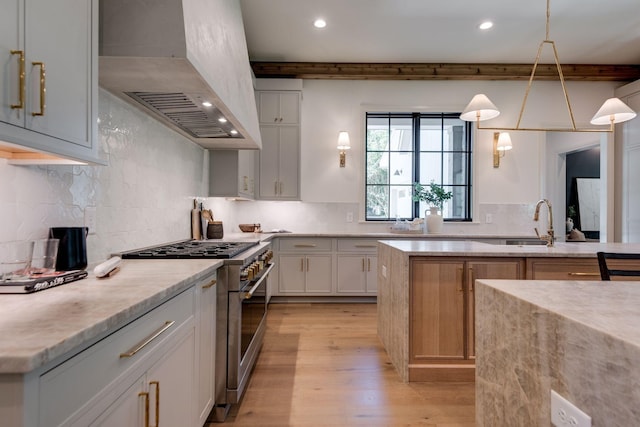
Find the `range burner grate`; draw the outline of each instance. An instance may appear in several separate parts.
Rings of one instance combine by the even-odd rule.
[[[194,241],[187,241],[158,246],[137,250],[122,253],[121,256],[126,259],[155,259],[159,258],[170,259],[203,259],[207,258],[218,259],[227,259],[235,257],[253,246],[257,245],[259,242],[222,242]]]

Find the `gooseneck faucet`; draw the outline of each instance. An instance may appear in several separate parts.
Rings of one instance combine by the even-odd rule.
[[[536,206],[533,220],[538,222],[540,208],[542,204],[546,205],[548,209],[548,229],[546,235],[540,235],[537,228],[538,227],[534,228],[537,236],[542,240],[547,242],[547,247],[553,247],[555,238],[554,237],[553,222],[552,207],[550,202],[546,199],[542,199],[537,202]]]

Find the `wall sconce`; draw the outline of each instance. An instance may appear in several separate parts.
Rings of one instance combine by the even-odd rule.
[[[513,149],[511,139],[509,133],[505,132],[494,132],[493,145],[493,167],[498,168],[500,164],[500,158],[505,156],[506,151]]]
[[[337,147],[340,152],[340,158],[339,163],[340,167],[346,167],[346,150],[349,150],[351,148],[349,135],[347,131],[340,131],[338,137],[338,143]]]

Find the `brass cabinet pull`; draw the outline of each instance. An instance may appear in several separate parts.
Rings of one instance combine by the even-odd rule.
[[[600,277],[601,276],[600,273],[579,272],[569,272],[568,275],[571,276],[596,276]]]
[[[472,292],[474,291],[474,282],[475,280],[473,268],[469,268],[470,274],[470,280],[471,278],[469,285],[469,291]]]
[[[171,327],[176,321],[166,321],[164,325],[150,335],[150,336],[138,343],[135,347],[128,351],[120,354],[120,358],[125,358],[132,357],[157,338],[163,333]]]
[[[144,427],[149,427],[149,393],[147,392],[141,392],[137,395],[139,396],[143,396],[145,401],[144,404]]]
[[[212,279],[208,284],[202,286],[202,289],[208,289],[214,286],[217,282],[217,280],[216,279]]]
[[[377,246],[375,245],[360,244],[356,244],[355,247],[358,248],[377,248]]]
[[[276,181],[274,181],[274,194],[277,195],[278,193],[278,182]]]
[[[309,258],[306,258],[307,267],[306,271],[308,272],[310,268],[309,266],[310,264]]]
[[[160,411],[160,390],[159,381],[151,381],[150,384],[149,382],[150,386],[155,386],[156,390],[155,411],[155,418],[156,416],[155,423],[156,421],[155,427],[160,427],[159,419]]]
[[[295,244],[294,246],[298,248],[315,248],[316,246],[316,244]]]
[[[301,264],[300,271],[304,272],[304,258],[301,258]]]
[[[11,50],[11,55],[19,55],[18,74],[18,82],[19,92],[18,97],[20,103],[11,105],[11,109],[24,109],[25,87],[25,60],[24,51],[20,50]]]
[[[367,266],[367,271],[371,271],[371,259],[369,258],[367,258],[367,262],[368,268]]]
[[[42,62],[32,62],[33,67],[38,66],[40,67],[40,108],[40,112],[32,112],[32,116],[44,116],[46,103],[45,99],[46,91],[46,75],[45,64]]]
[[[364,273],[365,269],[365,260],[366,259],[362,258],[362,270]]]

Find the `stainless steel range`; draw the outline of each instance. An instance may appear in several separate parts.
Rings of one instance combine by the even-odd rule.
[[[232,405],[238,403],[242,397],[261,348],[266,328],[267,296],[267,284],[268,276],[274,266],[272,259],[271,243],[243,242],[195,241],[190,240],[121,253],[122,258],[137,259],[190,259],[201,258],[226,259],[223,265],[218,271],[216,337],[216,406],[210,415],[209,421],[218,422],[224,421]]]

